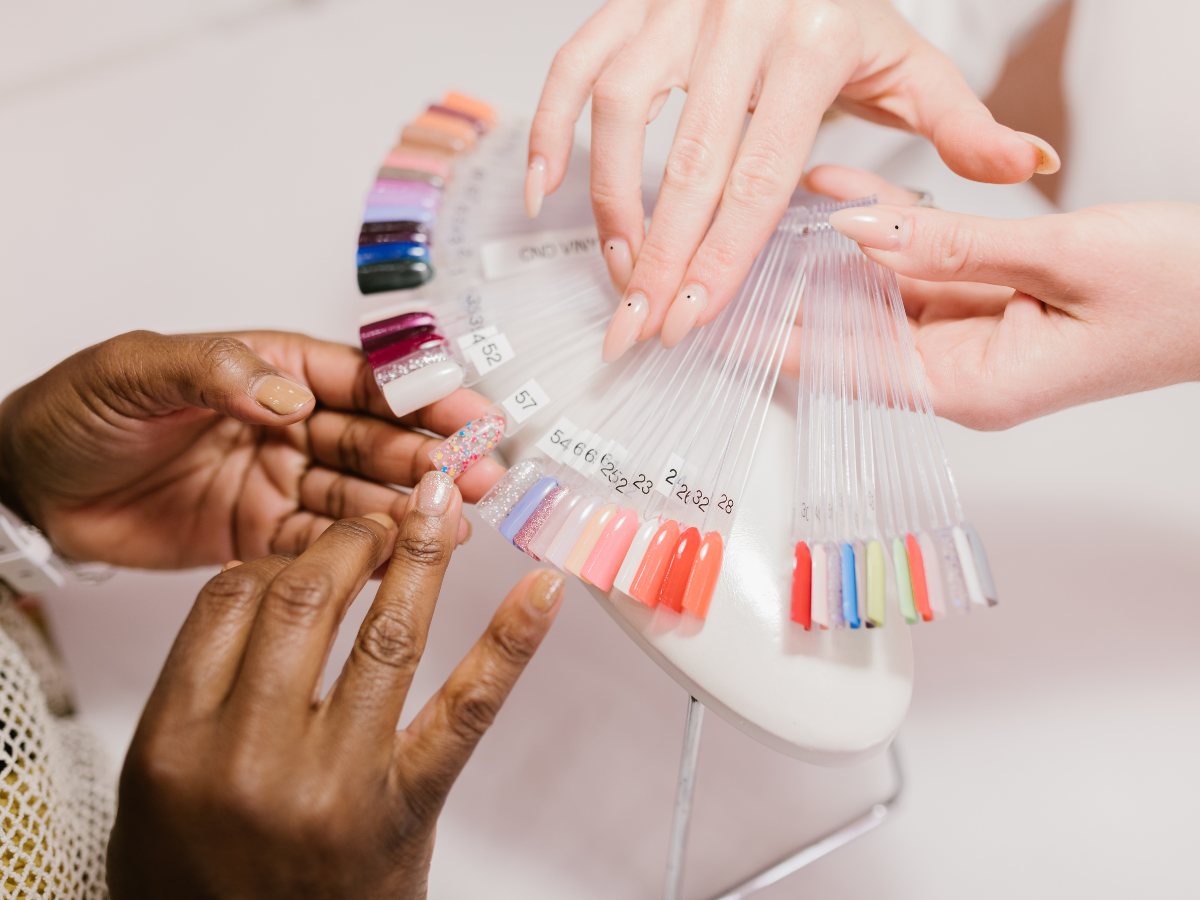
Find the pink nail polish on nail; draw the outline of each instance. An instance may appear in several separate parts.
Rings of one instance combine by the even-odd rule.
[[[662,346],[669,349],[680,343],[692,328],[700,315],[707,306],[708,298],[707,292],[703,286],[693,283],[684,286],[675,299],[665,319],[661,333]]]
[[[883,206],[855,207],[838,210],[830,215],[829,224],[842,235],[864,246],[885,251],[896,251],[904,249],[911,237],[912,223],[910,218],[894,208]]]
[[[636,341],[650,312],[648,300],[642,292],[635,292],[628,295],[617,310],[608,328],[602,351],[603,362],[610,363],[622,356]]]
[[[506,425],[502,416],[488,415],[469,423],[429,453],[437,470],[456,478],[490,452],[504,438]]]
[[[525,204],[528,217],[534,219],[538,217],[544,199],[547,164],[546,160],[540,155],[534,155],[530,160],[525,185]]]

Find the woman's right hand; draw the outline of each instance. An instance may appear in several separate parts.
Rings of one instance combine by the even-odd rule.
[[[833,105],[872,121],[925,135],[954,172],[977,181],[1012,183],[1058,168],[1057,156],[1046,142],[996,123],[950,59],[919,35],[887,0],[610,0],[558,51],[544,88],[530,136],[526,202],[531,216],[564,178],[577,118],[590,96],[592,100],[592,203],[601,244],[615,284],[626,294],[611,324],[603,350],[606,362],[661,331],[664,346],[677,345],[692,327],[710,322],[731,300],[780,219],[798,181],[823,114]],[[675,87],[689,94],[668,157],[649,232],[645,232],[640,186],[645,129]]]
[[[432,471],[423,477],[399,526],[383,513],[340,521],[327,528],[300,557],[273,556],[229,566],[202,590],[173,647],[142,717],[122,771],[117,818],[108,849],[108,882],[114,899],[144,898],[417,898],[424,897],[438,815],[453,783],[551,626],[560,605],[564,577],[550,570],[527,574],[499,606],[488,629],[408,727],[396,730],[425,642],[447,564],[455,548],[463,503],[458,489],[448,476]],[[320,690],[325,662],[343,614],[374,571],[389,558],[391,562],[337,682],[323,699]]]
[[[1073,405],[1200,379],[1200,205],[1163,202],[1112,204],[1062,214],[1012,220],[984,218],[909,206],[907,193],[869,174],[826,165],[815,169],[804,180],[809,189],[843,200],[875,194],[888,204],[842,210],[830,216],[830,225],[862,246],[865,255],[896,272],[936,413],[975,429],[1002,429]],[[790,354],[784,370],[796,371],[798,359]]]

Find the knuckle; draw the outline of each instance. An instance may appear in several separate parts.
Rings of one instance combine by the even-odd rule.
[[[223,369],[240,359],[249,349],[241,340],[228,336],[217,335],[201,338],[197,347],[197,355],[202,363],[214,372]]]
[[[382,548],[382,540],[377,532],[361,520],[351,519],[343,519],[333,523],[325,532],[338,542],[359,545],[365,552],[377,554]]]
[[[312,571],[297,576],[286,572],[275,579],[268,591],[267,602],[271,608],[287,622],[297,625],[309,625],[318,617],[332,591],[332,582],[327,575]]]
[[[952,279],[961,276],[974,256],[974,232],[962,222],[957,219],[947,228],[937,230],[931,240],[928,252],[931,268]]]
[[[587,46],[582,42],[573,38],[561,46],[554,56],[551,67],[551,76],[557,78],[577,79],[584,75],[587,67],[588,51]]]
[[[715,169],[715,155],[712,149],[704,140],[688,136],[678,136],[670,152],[664,169],[663,184],[677,190],[687,190],[694,189],[695,185],[708,181]]]
[[[826,0],[816,0],[795,6],[790,21],[790,29],[792,36],[805,46],[815,46],[826,48],[837,46],[854,36],[856,31],[854,16],[837,3]]]
[[[524,667],[536,652],[537,645],[527,632],[516,623],[509,621],[501,621],[493,625],[489,632],[491,641],[496,653],[503,661],[511,666]]]
[[[266,585],[265,578],[254,572],[243,572],[243,565],[214,576],[204,588],[203,595],[205,605],[218,614],[235,614],[246,610]]]
[[[367,421],[361,418],[354,418],[349,421],[337,440],[336,451],[338,464],[341,468],[353,471],[361,471],[363,466],[363,447],[369,448],[370,429]]]
[[[632,85],[616,77],[609,75],[599,78],[593,87],[592,97],[593,103],[593,109],[599,109],[602,114],[618,114],[622,112],[632,112],[637,95]]]
[[[477,681],[451,697],[448,705],[449,723],[454,733],[463,744],[472,745],[478,742],[494,722],[502,703],[502,698],[489,679],[484,678]]]
[[[744,156],[735,166],[729,177],[725,193],[727,202],[745,206],[759,206],[765,201],[777,199],[782,192],[785,179],[782,173],[783,161],[778,153],[765,149],[759,149]]]
[[[439,539],[422,535],[402,534],[396,541],[396,554],[417,568],[434,569],[441,568],[448,562],[451,552],[447,544]]]
[[[358,644],[359,649],[365,656],[381,665],[398,669],[409,669],[415,666],[421,655],[422,647],[415,631],[398,611],[386,609],[374,610],[364,624]]]

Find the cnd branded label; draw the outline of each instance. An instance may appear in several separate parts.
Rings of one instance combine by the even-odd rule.
[[[549,395],[544,391],[535,379],[530,379],[511,395],[500,402],[511,422],[519,425],[550,403]]]
[[[553,265],[562,261],[600,254],[600,244],[595,227],[587,227],[540,232],[484,243],[481,254],[484,276],[489,280],[505,277]]]

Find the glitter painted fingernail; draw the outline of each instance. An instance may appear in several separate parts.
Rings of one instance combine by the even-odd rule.
[[[523,496],[542,476],[545,462],[539,458],[522,461],[511,467],[505,476],[481,499],[476,508],[482,520],[491,527],[498,527],[505,519]]]
[[[447,439],[429,454],[437,470],[456,478],[490,452],[504,438],[506,423],[502,416],[488,415],[469,423]]]

